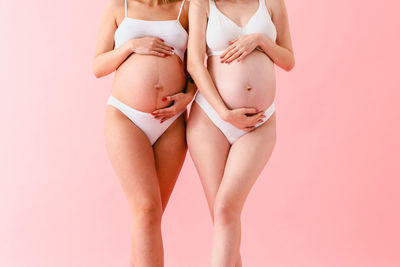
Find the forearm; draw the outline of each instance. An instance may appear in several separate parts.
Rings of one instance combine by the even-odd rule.
[[[204,96],[210,104],[217,112],[223,119],[229,110],[226,106],[218,92],[206,67],[200,63],[194,63],[188,65],[188,70],[196,84],[199,90]]]
[[[111,73],[116,70],[133,51],[132,47],[128,42],[118,48],[96,56],[93,62],[93,71],[96,77],[99,78],[107,75]]]
[[[270,38],[262,34],[260,34],[258,38],[258,46],[271,58],[274,63],[283,69],[287,71],[290,71],[294,66],[295,62],[293,52],[288,49],[284,47],[280,46],[272,41]]]

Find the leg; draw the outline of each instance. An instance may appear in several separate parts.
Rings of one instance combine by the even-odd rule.
[[[163,249],[161,231],[161,226],[162,206],[158,180],[155,165],[153,149],[145,134],[120,111],[109,104],[106,109],[105,124],[104,131],[107,151],[112,165],[118,177],[131,209],[132,223],[131,241],[132,249],[131,261],[135,263],[135,267],[163,267]]]
[[[164,212],[180,172],[184,161],[187,150],[185,131],[185,123],[186,111],[174,121],[157,141],[153,146],[154,151],[157,174],[161,196],[163,212]]]
[[[190,153],[200,177],[203,188],[208,204],[212,221],[214,222],[214,215],[213,211],[214,203],[221,181],[230,147],[230,145],[223,133],[215,126],[196,102],[193,102],[187,128],[187,139]],[[237,260],[236,267],[241,267],[240,253]]]
[[[215,200],[214,209],[214,236],[212,254],[212,267],[234,267],[240,245],[241,227],[240,216],[245,201],[254,183],[270,157],[276,142],[276,117],[274,113],[269,120],[255,130],[246,134],[240,138],[233,144],[229,153],[223,177]]]
[[[187,128],[187,139],[190,153],[200,177],[204,192],[208,202],[209,207],[211,207],[218,190],[219,185],[223,176],[224,168],[230,147],[230,145],[223,133],[215,126],[196,102],[193,102]],[[211,217],[213,218],[212,208],[210,208]]]

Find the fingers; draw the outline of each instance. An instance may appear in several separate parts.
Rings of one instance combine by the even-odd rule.
[[[169,118],[177,114],[179,110],[178,109],[177,102],[174,102],[173,104],[167,107],[159,109],[156,110],[151,113],[154,117],[154,118],[164,120]],[[178,100],[182,97],[183,93],[179,93],[172,95],[162,98],[162,101],[180,101]]]
[[[248,132],[252,131],[253,130],[257,128],[254,126],[249,126],[245,127],[242,129]]]
[[[230,45],[237,41],[239,38],[236,38],[236,39],[229,41],[229,45]]]
[[[221,61],[223,64],[223,59],[230,51],[236,47],[235,45],[232,45],[228,46],[225,50],[220,56]]]
[[[153,113],[152,111],[152,115],[157,119],[160,119],[164,117],[169,117],[175,115],[177,112],[176,108],[174,105],[169,107],[156,110]]]
[[[169,116],[163,117],[160,119],[160,123],[162,123],[172,117],[173,115]]]
[[[178,100],[181,96],[182,93],[180,93],[173,95],[164,97],[162,100],[165,101],[171,101]]]
[[[247,51],[244,51],[237,59],[238,62],[242,61],[248,54]]]
[[[258,115],[251,116],[248,118],[251,118],[251,124],[249,124],[253,126],[259,123],[262,123],[266,117],[263,110],[256,114]]]
[[[164,53],[159,52],[154,50],[152,50],[151,49],[150,54],[153,55],[161,57],[165,57],[168,56]]]
[[[155,48],[159,49],[164,50],[169,53],[172,52],[173,52],[174,48],[165,44],[166,43],[157,43],[156,45],[155,43]]]
[[[241,50],[239,50],[233,54],[228,58],[225,61],[225,63],[229,63],[241,56],[243,53],[243,51]]]
[[[154,116],[155,119],[161,119],[165,117],[170,117],[174,115],[174,113],[172,112],[164,112],[156,114]]]
[[[165,114],[154,116],[155,119],[160,120],[160,122],[163,122],[168,119],[174,116],[176,114],[169,113],[167,114]]]
[[[163,47],[156,47],[154,48],[153,49],[153,50],[167,55],[171,55],[175,53],[170,49],[166,49]]]
[[[258,113],[258,110],[255,108],[243,108],[243,112],[246,114],[250,114],[254,115]]]
[[[225,63],[227,59],[231,57],[234,53],[236,53],[239,49],[238,47],[234,46],[234,48],[230,49],[229,52],[228,52],[222,57],[221,62],[224,63]]]
[[[160,120],[160,123],[162,123],[167,120],[171,118],[172,117],[174,116],[172,115],[164,115],[162,116],[154,117],[155,119]]]
[[[161,56],[159,53],[163,54],[162,56],[165,57],[165,56],[174,54],[173,49],[174,48],[170,46],[166,44],[165,44],[163,40],[155,37],[153,41],[152,42],[151,49],[151,53],[155,55]],[[154,52],[153,51],[158,52],[156,53],[152,53]]]

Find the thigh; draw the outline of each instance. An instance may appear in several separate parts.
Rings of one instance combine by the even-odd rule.
[[[161,201],[153,151],[153,149],[146,135],[128,118],[120,111],[109,104],[106,109],[104,132],[107,152],[112,165],[118,177],[131,208],[134,210],[138,207],[159,205],[161,207]]]
[[[217,196],[217,201],[221,201],[223,204],[237,205],[237,208],[241,209],[248,194],[259,175],[265,166],[271,155],[276,142],[276,115],[274,113],[269,120],[256,129],[242,136],[233,144],[229,153],[225,168],[224,175]]]
[[[185,131],[185,124],[186,112],[185,112],[173,122],[156,142],[153,146],[154,150],[155,161],[161,196],[163,208],[164,211],[175,185],[184,161],[187,150]]]
[[[207,199],[211,214],[213,217],[213,204],[223,175],[227,157],[230,147],[229,143],[224,135],[215,125],[196,102],[193,102],[190,115],[188,120],[187,133],[187,140],[190,154],[200,177],[203,188]]]

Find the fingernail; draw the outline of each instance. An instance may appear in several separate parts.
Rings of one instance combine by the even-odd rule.
[[[154,115],[156,114],[152,112],[151,114]]]
[[[164,57],[167,57],[167,54],[164,54]]]
[[[160,121],[160,124],[164,122],[162,121]]]
[[[164,97],[163,96],[162,101],[166,101],[167,99],[168,98]]]

